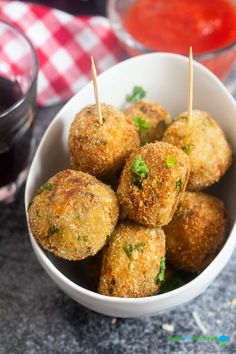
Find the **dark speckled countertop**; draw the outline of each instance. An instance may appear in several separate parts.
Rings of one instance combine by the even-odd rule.
[[[26,225],[23,198],[25,192],[22,190],[17,201],[10,205],[0,207],[0,344],[0,354],[86,354],[105,353],[114,354],[145,354],[164,353],[168,354],[197,353],[225,353],[236,354],[236,300],[232,303],[236,296],[236,251],[227,266],[205,293],[192,302],[169,313],[153,317],[148,317],[136,319],[113,319],[93,312],[81,306],[60,291],[44,271],[36,259],[30,244]],[[229,336],[230,344],[225,348],[221,348],[218,343],[205,341],[193,343],[189,337],[178,341],[171,340],[168,336],[201,336],[202,334],[193,317],[193,310],[197,313],[207,330],[207,336]],[[38,141],[55,113],[59,110],[60,106],[40,110],[36,121],[35,134]],[[174,325],[174,332],[168,332],[162,328],[164,324]]]

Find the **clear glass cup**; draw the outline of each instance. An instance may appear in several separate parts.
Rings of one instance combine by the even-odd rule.
[[[232,94],[236,95],[236,66],[234,65],[236,57],[236,40],[229,45],[225,47],[215,50],[210,51],[199,55],[194,55],[194,59],[198,61],[207,67],[213,72],[222,80],[223,80],[228,88]],[[143,44],[139,42],[131,35],[127,32],[124,23],[124,19],[129,8],[136,0],[108,0],[107,7],[107,13],[111,23],[114,32],[127,52],[131,56],[135,56],[141,54],[152,52],[153,50],[144,46]],[[236,0],[232,1],[236,4]]]
[[[6,203],[14,200],[19,189],[26,177],[27,173],[27,169],[31,158],[34,141],[32,136],[36,104],[36,91],[38,67],[38,62],[36,53],[32,45],[25,35],[13,26],[3,21],[0,21],[0,203]]]

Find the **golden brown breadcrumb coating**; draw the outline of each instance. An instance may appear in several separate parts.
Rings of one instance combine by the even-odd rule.
[[[74,168],[94,175],[99,178],[108,178],[112,176],[117,172],[121,170],[128,155],[140,145],[139,136],[134,126],[128,120],[124,114],[115,108],[109,105],[102,104],[102,111],[103,123],[99,124],[96,105],[91,105],[84,108],[77,114],[71,125],[69,133],[68,144],[71,162]]]
[[[168,126],[172,121],[170,116],[166,109],[157,103],[155,102],[142,101],[138,101],[131,106],[126,109],[125,113],[129,118],[131,122],[135,125],[138,130],[140,138],[141,144],[142,146],[146,143],[154,142],[157,140],[161,140],[165,131]],[[149,128],[142,128],[144,129],[137,128],[137,124],[135,124],[135,119],[140,118],[145,122],[143,123],[148,122]]]
[[[41,187],[36,195],[33,199],[28,211],[29,217],[30,230],[42,247],[60,257],[70,260],[80,260],[95,254],[105,245],[107,238],[112,232],[116,224],[118,218],[119,210],[117,197],[110,187],[99,181],[94,177],[90,175],[79,171],[75,171],[67,169],[57,174],[51,178]]]
[[[208,113],[194,109],[192,116],[191,124],[188,124],[186,119],[187,115],[187,112],[183,113],[176,118],[175,122],[168,127],[164,134],[163,141],[173,144],[187,153],[190,159],[190,175],[187,189],[192,191],[204,189],[216,182],[221,178],[232,163],[232,150],[226,139],[223,131],[212,117]]]
[[[192,272],[201,272],[211,261],[222,246],[226,236],[228,222],[225,211],[223,202],[217,198],[201,192],[186,192],[183,197],[170,223],[163,228],[166,235],[167,249],[167,260],[177,269]]]
[[[119,201],[125,212],[129,218],[143,225],[156,227],[165,225],[169,223],[176,209],[182,194],[186,187],[189,174],[189,157],[179,149],[169,144],[162,142],[147,144],[137,150],[128,158],[121,176],[117,192]],[[140,156],[149,169],[147,178],[143,179],[140,187],[135,184],[134,176],[132,167],[137,156]],[[174,164],[169,168],[167,164],[168,159],[174,159]]]
[[[150,296],[158,293],[160,285],[156,278],[160,272],[160,268],[162,257],[165,257],[165,236],[163,230],[156,228],[148,228],[128,221],[119,223],[112,236],[108,246],[106,246],[104,251],[99,289],[100,293],[105,295],[119,297],[141,297]]]

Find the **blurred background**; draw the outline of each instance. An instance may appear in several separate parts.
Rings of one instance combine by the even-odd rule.
[[[82,14],[86,15],[95,14],[105,15],[106,1],[107,0],[70,0],[72,1],[64,0],[39,0],[31,1],[27,0],[23,2],[27,2],[36,3],[43,5],[48,6],[62,10],[68,12],[72,14]]]

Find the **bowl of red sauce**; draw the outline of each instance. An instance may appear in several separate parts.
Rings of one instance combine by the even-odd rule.
[[[193,46],[194,58],[206,66],[217,75],[220,79],[224,80],[228,77],[236,57],[236,2],[231,0],[215,0],[213,1],[201,0],[108,0],[108,15],[115,33],[127,51],[130,56],[133,56],[149,52],[169,52],[187,55],[189,51],[189,47]]]

